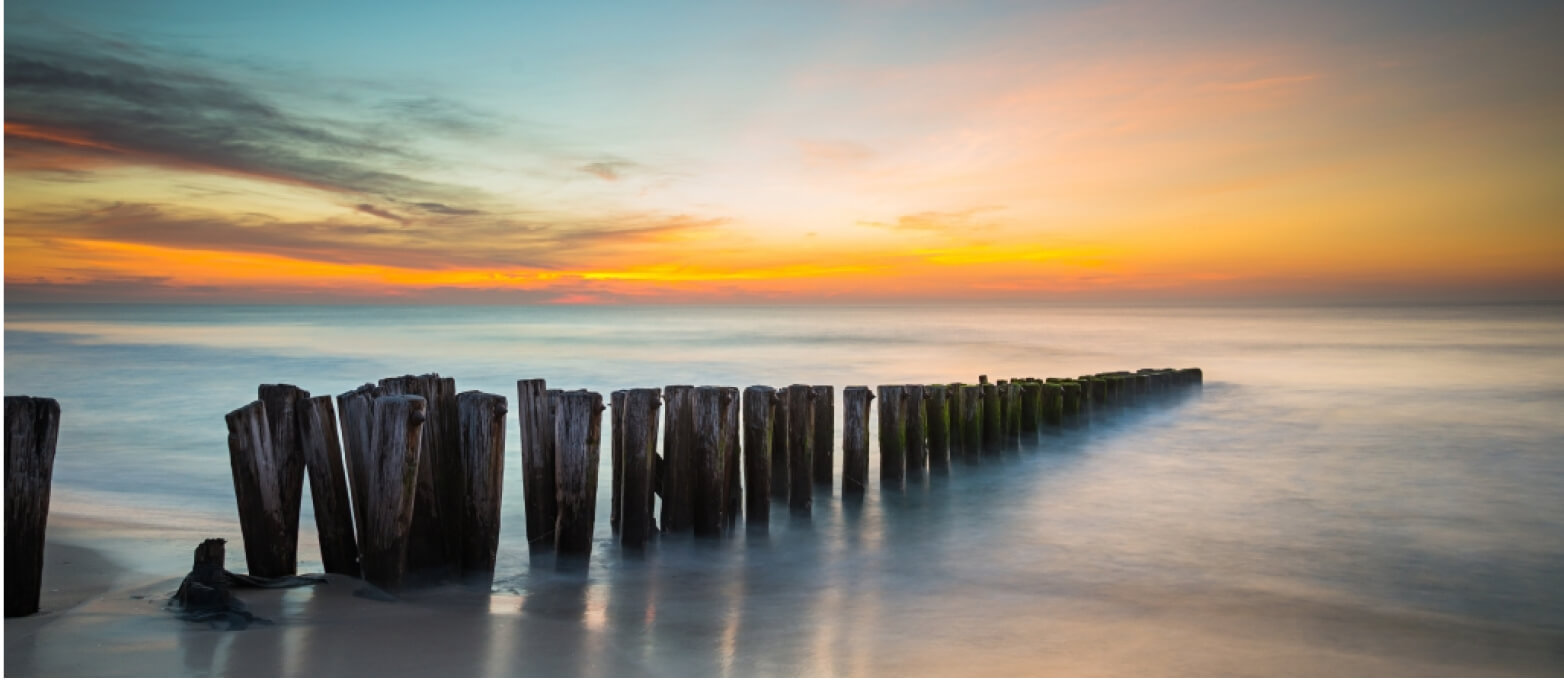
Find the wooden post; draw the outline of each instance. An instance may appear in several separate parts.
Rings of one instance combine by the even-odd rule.
[[[743,462],[741,444],[741,426],[740,422],[741,398],[739,389],[735,387],[722,387],[722,406],[721,431],[724,444],[724,455],[723,470],[726,483],[726,497],[724,501],[723,514],[725,529],[730,530],[736,528],[738,521],[742,516],[744,500],[743,493]]]
[[[963,457],[969,460],[975,459],[982,453],[984,444],[983,437],[985,423],[983,393],[984,388],[980,385],[961,385],[963,447],[962,451]]]
[[[287,384],[263,384],[258,387],[258,398],[266,408],[277,478],[274,484],[278,490],[283,522],[288,545],[285,562],[296,567],[297,538],[306,466],[298,426],[298,403],[311,397],[308,392]]]
[[[326,572],[358,577],[360,573],[357,544],[342,451],[339,443],[336,413],[330,396],[320,396],[305,399],[297,403],[299,432],[306,464],[323,565]]]
[[[56,451],[60,413],[59,403],[50,397],[6,396],[4,400],[6,469],[5,476],[5,617],[26,616],[39,610],[46,529],[52,486],[52,472]]]
[[[1061,384],[1062,396],[1062,415],[1066,423],[1076,424],[1080,422],[1083,406],[1087,401],[1083,393],[1084,389],[1082,384],[1074,381],[1066,381]]]
[[[947,438],[949,454],[952,457],[961,457],[965,443],[965,437],[963,427],[963,417],[964,413],[961,388],[962,384],[958,383],[948,384],[947,397],[947,422],[948,434]]]
[[[372,384],[364,384],[356,389],[337,395],[338,413],[350,492],[355,534],[361,552],[366,534],[366,512],[365,503],[368,493],[369,473],[373,465],[371,442],[374,425],[374,401],[379,395],[379,388]]]
[[[1035,434],[1039,429],[1041,419],[1043,392],[1041,383],[1034,381],[1026,381],[1021,384],[1021,433],[1026,434]]]
[[[623,456],[622,423],[626,390],[616,390],[611,393],[610,400],[611,423],[610,434],[611,466],[611,507],[610,520],[611,532],[615,534],[619,533],[620,527],[622,477],[621,473]]]
[[[1054,382],[1049,382],[1041,385],[1042,397],[1042,417],[1043,423],[1049,426],[1060,426],[1063,422],[1063,402],[1064,389],[1062,384]]]
[[[879,422],[880,481],[882,490],[900,490],[904,489],[906,453],[905,386],[897,385],[880,385],[877,391],[880,402],[878,414]]]
[[[557,513],[555,486],[554,422],[549,394],[544,378],[518,381],[518,416],[521,451],[524,501],[529,547],[534,550],[553,548]]]
[[[1003,401],[1006,406],[1005,421],[1006,446],[1013,449],[1018,448],[1020,444],[1022,417],[1022,392],[1019,383],[1012,381],[1004,386],[1005,394]]]
[[[808,515],[812,507],[813,477],[814,411],[814,393],[809,385],[796,384],[788,387],[789,447],[789,508],[794,514]]]
[[[601,394],[577,390],[562,392],[556,414],[555,428],[556,480],[558,514],[556,523],[555,548],[560,567],[573,568],[584,565],[591,552],[597,494],[597,478],[600,460],[600,416],[604,408]]]
[[[460,436],[460,449],[464,476],[459,538],[461,559],[461,574],[464,582],[488,587],[492,583],[501,526],[500,516],[503,487],[505,432],[508,404],[503,396],[477,391],[466,391],[457,396]]]
[[[723,466],[725,462],[725,440],[722,431],[722,388],[713,386],[702,386],[695,391],[691,408],[693,420],[692,463],[693,483],[691,498],[693,510],[692,524],[696,537],[719,537],[724,527],[723,508],[727,492]]]
[[[372,411],[371,460],[367,480],[365,534],[361,539],[363,576],[365,581],[392,592],[401,589],[406,571],[406,556],[411,533],[422,445],[422,432],[426,418],[426,403],[422,397],[414,395],[388,395],[375,398]]]
[[[812,386],[814,417],[812,431],[813,443],[812,447],[813,481],[815,485],[821,485],[829,489],[833,483],[834,465],[834,386]]]
[[[434,373],[419,376],[407,375],[382,379],[379,384],[383,395],[417,395],[424,398],[426,409],[413,520],[408,545],[406,571],[420,581],[433,581],[457,575],[460,571],[460,517],[463,475],[461,467],[459,416],[454,381]]]
[[[869,404],[875,397],[866,386],[849,386],[843,390],[843,463],[842,492],[844,497],[850,495],[861,496],[865,493],[868,479],[868,449],[869,445],[868,420]]]
[[[790,458],[789,439],[790,420],[788,411],[787,388],[777,389],[774,407],[770,483],[771,499],[780,501],[786,500],[789,494],[790,480],[789,462]]]
[[[664,412],[664,443],[661,491],[662,501],[661,528],[663,533],[678,533],[690,530],[693,519],[694,451],[694,416],[692,410],[696,388],[688,385],[669,385],[664,390],[666,408]]]
[[[934,472],[948,471],[950,452],[950,424],[946,385],[936,384],[925,387],[925,424],[928,437],[928,468]]]
[[[774,417],[777,392],[772,387],[755,385],[747,388],[743,392],[744,462],[744,475],[747,488],[745,511],[747,528],[752,531],[761,531],[769,529],[771,460],[773,449]]]
[[[655,529],[653,522],[655,462],[656,456],[655,449],[658,430],[658,413],[661,402],[660,390],[652,388],[629,390],[624,400],[624,415],[622,420],[624,461],[622,465],[623,481],[620,539],[621,546],[630,550],[641,550]]]
[[[284,519],[279,470],[265,406],[258,400],[225,415],[229,433],[228,443],[240,523],[249,573],[261,577],[281,577],[296,574],[296,536],[289,536]]]
[[[905,445],[906,471],[909,475],[922,473],[927,467],[927,449],[925,423],[924,385],[915,384],[903,386],[906,405],[903,410],[905,427]]]
[[[983,404],[982,415],[983,422],[982,439],[983,452],[988,453],[998,452],[1002,438],[1003,406],[1001,399],[1001,391],[996,384],[981,383]]]

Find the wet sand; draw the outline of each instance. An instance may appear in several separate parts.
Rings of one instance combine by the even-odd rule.
[[[130,547],[173,547],[172,541],[105,543],[114,526],[64,523],[50,535],[41,614],[5,622],[5,674],[13,676],[1055,676],[1548,676],[1564,674],[1564,633],[1458,619],[1434,614],[1368,608],[1331,599],[1251,590],[1186,593],[1147,588],[1117,588],[1067,596],[1007,586],[929,602],[914,594],[853,594],[841,585],[815,585],[831,597],[826,609],[798,608],[794,588],[735,577],[731,585],[715,585],[676,565],[630,566],[580,579],[543,571],[491,594],[442,587],[388,603],[353,596],[361,582],[337,575],[317,587],[238,592],[254,612],[276,623],[235,632],[178,620],[164,609],[185,568],[160,576],[118,560]],[[148,563],[188,563],[188,550],[177,557],[140,557]],[[969,605],[958,610],[932,607],[950,603]],[[127,537],[150,532],[126,526]]]

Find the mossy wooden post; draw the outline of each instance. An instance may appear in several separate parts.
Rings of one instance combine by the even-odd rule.
[[[693,486],[691,490],[692,514],[692,526],[696,537],[720,537],[724,526],[723,511],[727,490],[723,467],[725,460],[725,439],[722,430],[722,388],[713,386],[702,386],[695,390],[690,409],[693,422],[693,437],[691,444]]]
[[[57,447],[60,407],[56,400],[44,397],[5,396],[5,442],[5,617],[27,616],[39,610],[46,529],[52,486],[52,471]]]
[[[642,550],[655,529],[653,521],[656,455],[655,450],[658,431],[658,411],[661,404],[660,391],[652,387],[629,390],[624,399],[624,414],[621,424],[623,435],[623,451],[620,543],[623,548],[633,551]]]
[[[1039,430],[1041,418],[1043,393],[1042,384],[1035,381],[1027,381],[1021,384],[1021,433],[1026,434],[1034,434]]]
[[[979,457],[983,449],[983,441],[984,419],[982,393],[983,389],[981,385],[964,385],[960,386],[962,413],[961,417],[963,438],[962,457],[970,461]]]
[[[355,532],[360,552],[363,548],[363,539],[366,535],[366,510],[364,505],[368,495],[369,473],[374,462],[371,449],[371,440],[374,427],[374,400],[380,396],[379,387],[367,383],[353,390],[337,395],[338,414],[349,488]]]
[[[665,386],[664,441],[661,489],[662,502],[660,527],[663,533],[681,533],[689,531],[692,525],[694,472],[693,451],[694,425],[692,409],[696,387],[687,385]]]
[[[361,574],[343,455],[338,436],[337,419],[331,396],[306,398],[298,403],[299,415],[298,424],[309,481],[323,566],[326,572],[357,577]]]
[[[500,516],[503,488],[505,432],[508,404],[503,396],[477,391],[467,391],[457,395],[459,422],[459,439],[463,479],[459,524],[462,530],[459,536],[461,578],[464,582],[486,588],[492,585],[501,525]]]
[[[370,462],[367,479],[365,534],[360,540],[363,576],[366,581],[383,589],[394,592],[401,589],[406,571],[406,557],[411,536],[419,468],[421,464],[422,434],[426,419],[426,401],[417,395],[383,395],[373,400],[370,446]]]
[[[771,493],[770,477],[772,473],[771,459],[774,451],[772,445],[777,398],[777,392],[771,386],[756,386],[746,387],[743,394],[744,458],[744,471],[746,491],[745,516],[747,528],[753,531],[764,531],[769,529],[769,517]]]
[[[264,404],[259,399],[226,415],[229,451],[239,517],[249,574],[263,577],[281,577],[296,574],[296,536],[289,536],[285,522],[276,449],[272,445],[272,433]]]
[[[621,474],[623,455],[622,424],[626,390],[614,390],[610,396],[610,423],[611,495],[610,525],[612,533],[619,534],[620,527],[622,475]]]
[[[308,392],[287,384],[263,384],[258,387],[257,396],[266,410],[277,477],[275,484],[278,489],[284,527],[289,547],[285,561],[290,565],[296,566],[297,538],[306,466],[298,423],[298,404],[311,396]]]
[[[815,421],[813,389],[808,385],[796,384],[788,387],[789,448],[789,508],[793,514],[807,515],[811,512],[813,493],[813,430]]]
[[[531,550],[536,551],[553,549],[557,513],[555,489],[554,421],[549,393],[544,378],[518,380],[518,417],[521,452],[523,489],[527,539]]]
[[[426,419],[422,433],[418,486],[407,556],[407,573],[420,581],[432,581],[458,575],[460,567],[460,514],[463,477],[461,467],[459,419],[454,380],[433,374],[390,377],[380,380],[382,395],[417,395],[425,399]]]
[[[601,414],[604,406],[601,394],[582,390],[562,392],[557,410],[555,423],[556,483],[558,513],[555,534],[555,549],[559,568],[576,568],[584,566],[590,554],[594,529],[600,449]]]
[[[1041,396],[1042,423],[1048,426],[1059,426],[1063,424],[1063,403],[1064,389],[1062,383],[1048,382],[1039,385]]]
[[[787,387],[777,389],[774,408],[770,482],[771,499],[784,502],[788,498],[790,483],[789,461],[790,457],[789,440],[790,419],[788,410]]]
[[[865,493],[868,479],[869,447],[868,423],[870,403],[875,397],[867,386],[848,386],[843,391],[843,460],[842,491],[844,498],[850,495],[860,497]]]
[[[1005,386],[1006,396],[1004,400],[1006,407],[1005,421],[1006,446],[1012,449],[1019,448],[1022,430],[1021,428],[1023,407],[1021,386],[1016,381],[1012,381]]]
[[[920,474],[927,469],[927,435],[925,425],[926,412],[924,390],[924,385],[915,384],[903,386],[906,405],[904,409],[906,468],[907,475]]]
[[[949,454],[951,458],[958,458],[962,456],[965,443],[963,424],[964,410],[962,396],[962,384],[958,383],[947,384],[947,421]]]
[[[880,403],[878,410],[878,428],[880,476],[881,490],[901,491],[905,484],[905,424],[904,409],[906,402],[905,387],[900,385],[879,385],[877,392]]]
[[[982,430],[982,448],[985,453],[998,452],[1002,436],[1003,407],[1001,401],[1001,391],[997,385],[988,383],[981,383],[983,407],[981,411],[983,423]]]
[[[1083,412],[1088,401],[1084,393],[1086,389],[1081,383],[1074,381],[1066,381],[1060,384],[1062,392],[1061,412],[1066,425],[1079,425],[1083,420]]]
[[[834,411],[834,387],[827,385],[812,387],[812,409],[814,416],[812,430],[812,454],[813,480],[814,484],[829,489],[833,483],[834,471]]]
[[[741,402],[740,391],[735,387],[722,387],[722,411],[721,426],[724,443],[724,459],[723,468],[726,485],[726,495],[723,512],[725,529],[730,530],[736,528],[738,521],[742,516],[744,503],[742,470],[743,466],[741,443],[741,427],[740,422]]]
[[[924,411],[928,445],[928,467],[931,472],[947,472],[949,468],[950,450],[949,426],[950,422],[947,395],[947,386],[940,384],[925,386]]]

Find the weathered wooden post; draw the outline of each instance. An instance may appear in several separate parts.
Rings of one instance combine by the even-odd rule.
[[[1085,389],[1083,384],[1075,381],[1066,381],[1061,383],[1062,397],[1062,414],[1066,424],[1077,425],[1082,421],[1082,412],[1089,401],[1084,394]]]
[[[1041,383],[1029,380],[1021,383],[1021,433],[1026,434],[1035,434],[1039,429],[1042,412],[1043,389]]]
[[[693,404],[696,388],[689,385],[671,385],[665,387],[664,444],[661,490],[662,501],[661,526],[662,533],[681,533],[690,530],[693,521],[694,449],[694,425]]]
[[[770,483],[771,499],[780,501],[788,499],[790,483],[789,461],[790,457],[789,438],[790,421],[788,409],[787,387],[777,389],[774,407]]]
[[[575,568],[584,565],[591,552],[597,494],[597,477],[600,459],[600,416],[605,407],[600,394],[583,390],[562,392],[555,420],[556,485],[558,514],[556,523],[555,548],[559,568]]]
[[[323,565],[325,572],[359,577],[360,573],[358,550],[342,451],[339,443],[336,413],[330,396],[320,396],[305,399],[297,403],[300,438],[307,470]]]
[[[984,445],[983,437],[986,420],[984,414],[983,387],[979,385],[962,385],[961,389],[963,447],[962,452],[964,458],[970,460],[975,459],[982,453]]]
[[[624,400],[624,414],[622,422],[624,460],[622,464],[623,486],[621,505],[621,518],[620,541],[622,547],[633,551],[642,549],[654,531],[653,516],[654,507],[655,451],[658,429],[658,413],[661,402],[660,391],[654,387],[629,390]]]
[[[692,526],[697,537],[720,537],[724,527],[723,512],[727,491],[723,466],[725,462],[724,448],[726,443],[722,429],[722,388],[713,386],[702,386],[695,390],[691,408],[693,423],[693,438],[691,445],[693,482],[691,498],[693,508]]]
[[[745,515],[747,527],[751,532],[768,530],[770,505],[772,464],[775,405],[777,401],[777,391],[771,387],[758,385],[746,388],[743,395],[743,417],[745,437],[743,446],[746,493]]]
[[[501,526],[500,515],[503,487],[505,434],[507,402],[503,396],[477,391],[467,391],[457,395],[459,419],[461,464],[464,477],[459,536],[462,578],[465,582],[487,587],[492,583]]]
[[[727,494],[725,499],[723,512],[726,529],[733,530],[742,516],[744,501],[742,475],[743,463],[741,445],[741,428],[740,421],[741,403],[740,390],[735,387],[722,387],[722,417],[721,422],[722,436],[725,443],[723,468]]]
[[[365,501],[368,495],[369,473],[373,465],[371,442],[374,426],[374,400],[380,395],[378,387],[373,384],[366,384],[337,396],[338,413],[352,506],[355,534],[360,551],[363,551],[363,539],[366,535],[366,516]]]
[[[1063,422],[1063,403],[1064,389],[1062,383],[1048,382],[1041,385],[1042,399],[1042,417],[1043,423],[1049,426],[1060,426]]]
[[[925,424],[928,437],[928,464],[931,472],[948,472],[950,453],[949,426],[950,422],[946,386],[941,384],[936,384],[925,387]]]
[[[981,383],[983,404],[982,415],[983,420],[982,441],[984,452],[990,454],[998,451],[1001,443],[1004,408],[1001,397],[1002,393],[998,385],[987,383]]]
[[[625,396],[627,392],[623,390],[611,391],[610,402],[610,412],[611,490],[611,502],[610,525],[612,533],[617,534],[620,528],[619,521],[621,512],[623,443],[622,434],[622,426]]]
[[[962,457],[965,443],[965,436],[963,427],[964,415],[964,407],[962,397],[962,383],[949,383],[947,394],[948,434],[949,452],[952,457]]]
[[[454,380],[433,373],[418,376],[406,375],[381,379],[379,384],[383,395],[417,395],[425,399],[426,419],[421,435],[422,445],[411,534],[408,543],[406,572],[418,579],[432,581],[458,574],[460,565],[459,525],[462,481],[458,408]]]
[[[555,488],[554,420],[545,379],[518,380],[518,417],[521,452],[524,502],[529,548],[534,551],[552,549],[557,515]]]
[[[285,523],[277,452],[271,443],[272,433],[264,404],[258,400],[225,415],[229,433],[228,441],[235,492],[249,573],[260,577],[281,577],[296,574],[296,536],[290,536]]]
[[[927,468],[927,449],[925,423],[926,410],[924,395],[924,386],[920,384],[903,386],[906,405],[904,409],[906,468],[907,475],[920,474]]]
[[[869,404],[875,397],[866,386],[849,386],[843,390],[843,467],[842,490],[844,498],[849,495],[862,496],[866,491],[868,475],[868,450],[869,446],[868,421]]]
[[[274,450],[273,460],[276,464],[278,477],[275,484],[278,488],[284,526],[290,547],[287,562],[296,566],[297,537],[306,465],[299,433],[297,404],[311,397],[308,392],[287,384],[261,384],[256,395],[266,409],[270,436],[270,443]]]
[[[364,580],[392,592],[401,589],[406,569],[406,556],[411,535],[419,467],[421,463],[422,433],[426,418],[426,403],[422,397],[414,395],[386,395],[375,398],[372,409],[372,425],[370,443],[370,466],[367,470],[365,535],[360,539]]]
[[[50,397],[6,396],[4,400],[5,424],[5,461],[5,617],[25,616],[39,611],[45,538],[52,484],[52,472],[56,451],[60,413],[59,403]]]
[[[788,387],[789,446],[789,508],[793,514],[808,515],[812,509],[813,486],[813,458],[814,394],[811,386],[796,384]]]
[[[880,481],[882,490],[903,490],[905,483],[905,463],[906,459],[905,434],[906,425],[905,414],[906,397],[904,385],[879,385],[877,392],[880,402],[878,410],[879,426]]]
[[[1019,384],[1013,381],[1004,386],[1005,396],[1002,401],[1006,407],[1004,430],[1006,447],[1013,449],[1019,448],[1021,435],[1022,411],[1022,392]]]
[[[812,387],[812,409],[814,416],[812,431],[813,442],[812,449],[813,483],[829,489],[833,483],[834,463],[834,387],[828,385]]]

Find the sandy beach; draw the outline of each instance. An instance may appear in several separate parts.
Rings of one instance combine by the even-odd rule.
[[[233,632],[178,620],[164,607],[185,569],[156,573],[156,565],[185,562],[185,557],[153,556],[176,545],[171,532],[63,518],[51,527],[41,614],[5,621],[5,674],[12,676],[992,676],[1546,676],[1564,673],[1564,634],[1407,611],[1369,609],[1331,600],[1244,590],[1218,594],[1177,594],[1154,590],[1119,590],[1065,598],[1022,590],[995,602],[973,595],[971,612],[935,612],[919,607],[887,609],[874,599],[844,599],[831,617],[804,610],[805,618],[765,633],[745,622],[780,623],[756,612],[787,608],[800,597],[787,586],[743,583],[739,592],[712,590],[677,572],[636,576],[630,570],[586,578],[546,577],[484,595],[449,586],[406,596],[394,604],[356,597],[359,580],[333,575],[320,587],[240,592],[254,613],[276,623]]]

